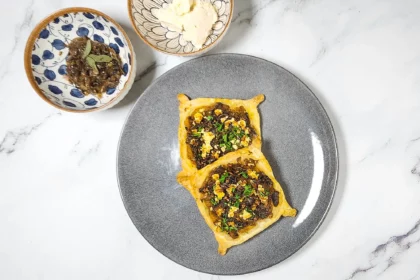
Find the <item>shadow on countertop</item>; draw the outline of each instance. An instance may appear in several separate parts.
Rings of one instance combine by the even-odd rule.
[[[132,105],[155,78],[155,70],[157,66],[156,55],[150,47],[145,44],[131,26],[122,25],[128,36],[133,46],[134,51],[136,56],[136,77],[131,89],[127,95],[127,96],[116,105],[109,110],[116,109],[120,109],[124,107]]]

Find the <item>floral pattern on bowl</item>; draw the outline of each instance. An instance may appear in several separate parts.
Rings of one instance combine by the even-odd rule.
[[[213,4],[218,14],[218,19],[206,41],[202,48],[198,49],[193,46],[191,42],[184,40],[183,35],[160,22],[155,15],[156,11],[161,8],[165,8],[168,4],[172,3],[172,0],[128,0],[131,21],[133,26],[138,34],[148,45],[157,50],[165,53],[183,56],[194,55],[203,53],[209,50],[216,45],[227,31],[231,20],[233,9],[233,0],[202,0]]]
[[[135,72],[135,55],[132,49],[131,43],[122,28],[110,18],[100,12],[84,8],[71,8],[57,12],[48,18],[35,28],[28,41],[25,53],[25,65],[28,76],[35,90],[51,104],[67,111],[84,112],[112,107],[126,95],[134,82]],[[91,94],[85,95],[74,85],[68,81],[66,69],[66,58],[68,54],[67,45],[72,39],[85,36],[95,41],[107,44],[114,49],[121,59],[124,73],[120,79],[119,84],[116,88],[108,89],[101,97]]]

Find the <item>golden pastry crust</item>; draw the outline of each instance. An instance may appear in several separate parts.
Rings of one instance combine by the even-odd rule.
[[[186,142],[187,140],[187,132],[186,128],[188,125],[188,117],[192,115],[197,109],[201,108],[214,106],[215,104],[220,103],[227,105],[234,109],[242,106],[246,111],[249,117],[250,123],[255,132],[255,135],[252,140],[250,147],[261,149],[261,138],[260,117],[258,111],[258,106],[264,99],[264,95],[260,94],[248,100],[231,99],[211,98],[199,98],[191,100],[184,94],[178,94],[180,116],[180,120],[178,134],[180,153],[182,171],[177,176],[177,181],[190,191],[193,189],[193,185],[191,181],[198,169],[194,161],[191,160],[189,156],[189,147]],[[219,158],[216,162],[222,159],[233,152],[230,152]]]
[[[275,178],[271,168],[268,162],[260,150],[254,147],[244,148],[227,154],[218,160],[197,171],[192,183],[196,187],[191,190],[191,194],[195,199],[198,207],[207,224],[214,233],[216,239],[219,245],[218,252],[222,255],[226,254],[228,248],[241,244],[264,230],[280,219],[281,216],[295,217],[297,211],[289,205],[286,199],[283,191],[279,183]],[[228,164],[237,162],[238,158],[245,159],[251,159],[257,161],[256,166],[257,169],[269,177],[273,183],[274,189],[279,192],[279,202],[277,206],[273,206],[272,212],[272,216],[257,221],[255,225],[245,231],[240,232],[239,237],[235,239],[231,237],[228,233],[221,231],[219,227],[216,226],[210,215],[210,210],[201,199],[201,195],[199,188],[203,185],[210,174],[214,169],[220,166],[224,166]]]

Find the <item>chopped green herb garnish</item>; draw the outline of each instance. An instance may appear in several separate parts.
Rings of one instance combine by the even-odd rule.
[[[233,205],[234,206],[237,208],[241,207],[240,206],[240,201],[238,200],[237,199]]]
[[[203,128],[201,127],[199,127],[197,132],[193,133],[192,135],[195,137],[200,137],[203,130]]]
[[[217,197],[213,197],[211,200],[212,205],[217,205],[218,203],[218,198]]]
[[[233,133],[229,133],[228,136],[229,141],[231,141],[235,139],[236,139],[236,135]]]
[[[228,172],[225,171],[222,175],[219,180],[221,183],[224,183],[226,179],[229,175]]]
[[[251,195],[253,190],[252,186],[248,184],[246,186],[245,184],[245,189],[243,195],[247,197]]]
[[[227,142],[227,136],[225,133],[222,137],[224,142]]]
[[[217,129],[217,131],[221,132],[223,129],[223,124],[222,123],[218,123],[218,122],[214,124]]]
[[[228,231],[228,227],[227,223],[226,218],[222,218],[221,222],[222,230],[227,231]]]
[[[241,139],[245,134],[245,132],[239,128],[238,127],[234,127],[232,130],[230,138],[230,140],[237,139]]]
[[[240,204],[240,196],[241,195],[237,194],[235,196],[235,201],[234,206],[238,208],[239,208]]]
[[[226,142],[226,147],[227,151],[231,151],[232,149],[232,143],[228,142]]]
[[[239,173],[245,178],[248,178],[248,176],[246,172],[243,171]]]
[[[229,226],[227,222],[226,218],[222,218],[221,223],[221,227],[223,231],[228,231],[226,232],[235,231],[239,230],[236,228],[238,227],[233,226]]]
[[[209,115],[210,116],[206,116],[205,118],[210,121],[213,119],[213,116]]]
[[[262,191],[264,192],[260,192],[260,195],[265,197],[269,195],[270,193],[270,191]]]

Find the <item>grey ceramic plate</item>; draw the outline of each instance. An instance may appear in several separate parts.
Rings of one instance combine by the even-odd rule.
[[[288,71],[270,62],[250,56],[230,54],[222,54],[197,58],[174,68],[155,81],[141,96],[133,108],[122,131],[118,153],[117,169],[121,195],[128,213],[138,230],[149,243],[164,255],[183,266],[202,272],[223,275],[243,274],[260,270],[276,264],[293,254],[310,239],[322,222],[330,206],[335,191],[338,173],[338,158],[335,136],[327,114],[314,94],[298,79]],[[193,199],[186,190],[176,183],[176,174],[180,170],[177,137],[178,121],[178,102],[176,96],[180,91],[192,97],[217,97],[245,99],[264,92],[266,99],[259,108],[262,118],[263,151],[272,166],[275,175],[283,187],[290,204],[298,210],[298,217],[281,219],[271,227],[245,243],[230,249],[225,256],[218,255],[216,242],[212,233],[200,215]]]

